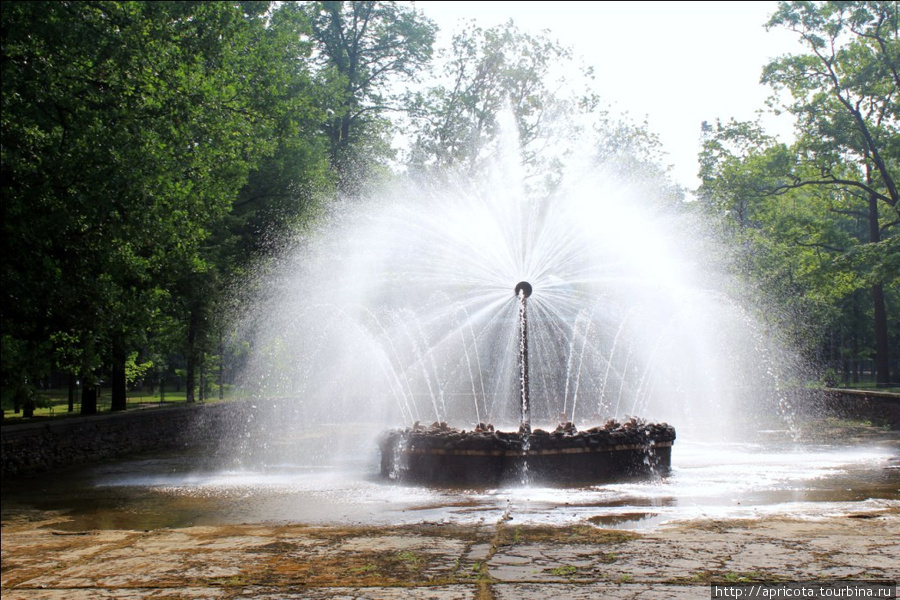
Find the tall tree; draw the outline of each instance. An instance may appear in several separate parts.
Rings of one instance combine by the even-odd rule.
[[[199,249],[213,227],[227,212],[261,158],[274,153],[277,144],[270,107],[263,101],[281,81],[270,58],[268,2],[187,2],[165,3],[95,1],[91,2],[7,2],[2,12],[3,333],[34,349],[46,344],[69,344],[78,349],[60,354],[77,358],[79,374],[90,388],[103,364],[111,366],[115,383],[113,408],[124,408],[124,364],[130,348],[139,345],[176,289],[176,274],[205,269]],[[92,411],[89,393],[82,410]]]
[[[890,380],[891,332],[899,320],[888,315],[898,310],[896,289],[900,275],[900,213],[896,184],[900,171],[900,80],[896,74],[900,60],[897,2],[783,2],[767,25],[796,31],[809,53],[780,57],[765,67],[762,80],[773,87],[772,109],[787,111],[795,117],[796,141],[790,145],[780,144],[749,123],[732,123],[707,126],[701,164],[702,198],[735,225],[745,273],[780,290],[783,298],[804,298],[804,312],[812,312],[826,327],[816,335],[826,338],[829,348],[839,344],[838,354],[853,355],[854,362],[867,353],[866,335],[858,327],[861,294],[868,290],[877,384],[886,386]]]
[[[564,70],[578,71],[571,50],[544,33],[533,35],[521,32],[512,21],[487,29],[470,24],[454,36],[450,48],[442,53],[437,79],[439,83],[409,96],[412,142],[409,165],[413,172],[433,176],[445,170],[461,170],[472,173],[483,167],[485,158],[495,151],[503,114],[509,110],[515,121],[515,127],[525,163],[533,166],[552,153],[554,127],[564,128],[571,139],[573,128],[583,124],[571,118],[577,111],[584,115],[596,108],[597,98],[588,91],[572,91]],[[582,70],[581,77],[588,82],[591,77],[590,70]]]
[[[790,97],[781,105],[797,118],[797,160],[771,192],[775,194],[802,187],[823,186],[837,189],[853,206],[847,209],[865,215],[868,221],[868,242],[882,257],[896,245],[884,235],[897,225],[900,214],[898,183],[900,171],[900,5],[895,1],[857,2],[782,2],[768,23],[768,27],[784,27],[796,33],[808,49],[808,54],[780,57],[765,67],[762,80],[777,91],[787,91]],[[871,283],[874,322],[877,383],[886,386],[890,380],[890,355],[884,278],[874,277]]]
[[[321,129],[337,100],[337,93],[314,77],[310,56],[312,51],[306,14],[298,3],[282,3],[267,14],[266,26],[254,29],[246,45],[253,48],[253,63],[243,71],[254,76],[254,84],[247,90],[248,102],[257,115],[258,134],[268,141],[272,150],[261,157],[248,173],[247,181],[234,197],[230,209],[224,217],[208,226],[208,235],[200,247],[198,259],[176,274],[177,302],[170,304],[186,328],[182,353],[186,362],[187,396],[192,401],[199,381],[198,370],[208,354],[222,355],[219,340],[224,339],[231,307],[240,300],[235,297],[235,284],[280,246],[283,238],[317,214],[320,200],[333,188],[327,153],[327,139]]]
[[[338,170],[341,190],[352,193],[359,190],[362,182],[389,152],[385,116],[388,111],[400,109],[393,86],[398,83],[414,81],[430,59],[437,26],[415,9],[396,1],[312,1],[305,6],[319,54],[319,65],[324,76],[341,95],[326,128],[329,140],[332,165]]]
[[[860,324],[860,316],[870,314],[860,303],[874,279],[896,280],[890,269],[900,273],[899,254],[868,243],[867,216],[852,209],[857,200],[839,188],[824,186],[800,187],[775,194],[771,191],[783,182],[784,172],[798,169],[795,163],[796,146],[778,143],[754,124],[730,122],[707,127],[701,159],[701,203],[717,218],[731,246],[733,266],[747,281],[756,285],[780,305],[781,311],[768,311],[767,319],[780,318],[779,326],[808,354],[833,363],[836,368],[858,374],[860,361],[871,358],[875,330]]]

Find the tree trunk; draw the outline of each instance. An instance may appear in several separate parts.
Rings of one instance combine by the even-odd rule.
[[[889,347],[887,317],[883,286],[880,282],[872,284],[872,299],[874,312],[876,387],[888,387],[890,380]],[[876,243],[880,242],[880,229],[878,215],[878,199],[871,193],[868,200],[869,208],[868,215],[869,219],[870,243]]]
[[[205,401],[206,397],[206,381],[204,365],[205,361],[205,355],[201,355],[199,362],[199,386],[198,393],[200,402]]]
[[[218,364],[218,396],[220,400],[224,400],[224,344],[221,329],[219,333],[218,350],[219,361]]]
[[[187,361],[186,386],[186,403],[195,403],[196,372],[196,360],[192,357],[188,356]]]
[[[110,411],[124,411],[127,407],[126,370],[126,362],[127,358],[123,343],[117,340],[113,344],[113,351],[111,403]]]
[[[29,387],[24,388],[25,395],[23,399],[23,418],[32,418],[34,415],[36,404],[33,390]]]
[[[890,383],[890,372],[889,349],[887,317],[883,287],[881,283],[872,285],[872,295],[874,307],[875,345],[875,353],[876,387],[888,387]]]
[[[198,311],[192,307],[189,322],[186,359],[187,363],[186,368],[186,403],[195,403],[196,372],[197,368],[197,356],[196,343],[199,326],[199,318]]]
[[[68,379],[68,412],[70,413],[74,412],[75,397],[75,393],[77,384],[77,379],[75,373],[70,373]]]
[[[98,411],[98,390],[96,384],[92,384],[85,383],[82,390],[81,413],[83,415],[95,415]]]

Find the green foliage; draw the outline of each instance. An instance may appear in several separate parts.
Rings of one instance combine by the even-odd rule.
[[[440,183],[459,173],[476,177],[490,167],[511,133],[515,136],[525,173],[527,190],[540,196],[553,192],[569,159],[588,157],[620,180],[647,192],[648,196],[674,202],[681,201],[681,191],[669,183],[659,140],[645,124],[636,124],[622,118],[615,118],[600,108],[600,98],[593,90],[593,70],[581,65],[570,49],[545,32],[535,35],[521,31],[511,22],[485,29],[470,23],[454,35],[450,48],[441,53],[434,70],[435,84],[408,95],[408,129],[411,145],[406,164],[412,176],[429,184]]]
[[[565,67],[574,65],[571,50],[545,34],[533,35],[522,32],[511,22],[487,29],[470,24],[454,36],[451,47],[442,54],[437,78],[440,83],[408,97],[413,143],[408,166],[416,173],[432,176],[448,170],[478,172],[483,165],[484,158],[495,151],[502,114],[507,107],[511,110],[526,164],[534,165],[547,154],[547,144],[543,143],[551,134],[553,125],[577,111],[587,112],[596,107],[597,98],[588,91],[572,95],[559,93],[567,84]],[[582,69],[580,76],[589,81],[591,77],[590,70]]]
[[[130,348],[193,336],[186,346],[192,354],[206,315],[211,314],[229,275],[261,248],[260,231],[294,225],[308,216],[320,187],[327,186],[327,160],[319,131],[329,98],[309,72],[305,16],[294,3],[272,11],[268,2],[135,2],[95,1],[91,2],[4,2],[2,17],[3,330],[5,347],[15,348],[15,357],[3,357],[3,383],[33,381],[55,368],[76,372],[89,384],[110,361],[122,369]]]
[[[559,577],[572,577],[578,574],[578,568],[574,566],[570,565],[565,565],[546,570],[549,574]]]
[[[328,89],[334,93],[335,102],[330,108],[332,114],[325,127],[329,141],[331,162],[338,172],[340,189],[346,193],[358,193],[365,181],[389,155],[389,122],[385,117],[387,111],[398,109],[397,100],[390,91],[394,83],[414,81],[430,59],[437,26],[413,8],[396,1],[351,1],[308,2],[304,4],[318,52],[318,70]]]
[[[704,126],[700,195],[705,209],[719,217],[725,232],[733,241],[735,267],[780,302],[788,316],[783,323],[810,352],[838,362],[846,373],[862,359],[875,359],[879,383],[888,384],[891,358],[897,363],[896,341],[900,332],[900,207],[895,183],[900,172],[900,102],[898,7],[897,2],[782,2],[767,26],[793,30],[806,45],[808,53],[779,57],[765,67],[762,80],[776,91],[769,103],[771,110],[789,112],[796,120],[796,139],[790,146],[768,137],[757,124],[731,122]]]
[[[896,208],[898,200],[897,180],[900,170],[900,48],[898,36],[900,8],[896,2],[782,2],[767,27],[784,27],[796,33],[808,48],[808,54],[780,56],[765,67],[762,78],[776,93],[769,104],[776,110],[786,110],[796,118],[798,131],[797,165],[816,169],[811,173],[786,173],[782,187],[805,185],[831,185],[862,192]]]
[[[143,380],[152,369],[154,365],[152,360],[146,361],[142,363],[138,363],[138,352],[133,352],[126,358],[125,369],[126,384],[130,387]]]

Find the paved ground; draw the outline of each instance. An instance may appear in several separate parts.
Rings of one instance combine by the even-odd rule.
[[[892,505],[884,509],[814,520],[781,518],[728,521],[695,521],[642,534],[598,528],[590,524],[561,528],[520,525],[507,517],[493,524],[470,528],[434,525],[356,528],[252,525],[158,529],[148,531],[96,530],[73,532],[59,526],[64,520],[50,513],[28,511],[6,516],[2,531],[2,600],[175,599],[312,599],[375,599],[506,600],[555,598],[588,599],[710,598],[709,582],[851,579],[900,580],[900,508]]]

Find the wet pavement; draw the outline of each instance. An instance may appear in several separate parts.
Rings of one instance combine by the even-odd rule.
[[[196,457],[147,457],[102,464],[49,477],[3,482],[0,588],[4,600],[183,599],[357,599],[499,600],[557,598],[587,599],[710,598],[710,582],[736,583],[829,580],[900,580],[900,447],[897,432],[875,431],[871,439],[835,446],[816,444],[709,445],[682,443],[672,475],[661,481],[629,482],[572,489],[529,487],[474,490],[405,487],[318,466],[283,465],[261,470],[198,469]]]
[[[553,487],[529,485],[489,488],[422,487],[397,484],[377,478],[377,457],[357,464],[314,465],[297,462],[237,468],[204,463],[204,456],[180,454],[150,456],[91,465],[44,477],[5,481],[2,488],[3,522],[9,510],[30,509],[59,512],[68,518],[58,526],[69,531],[101,529],[151,529],[255,523],[360,526],[384,526],[429,524],[472,526],[496,522],[511,509],[521,523],[562,526],[585,524],[617,529],[648,530],[670,522],[697,519],[758,518],[762,516],[824,516],[880,506],[885,502],[900,503],[900,432],[880,432],[878,438],[861,443],[835,445],[782,443],[756,444],[707,444],[679,441],[671,475],[661,479],[626,481],[578,487]]]

